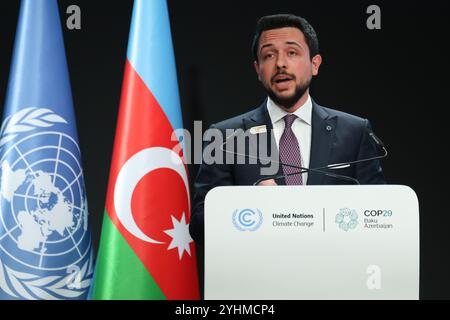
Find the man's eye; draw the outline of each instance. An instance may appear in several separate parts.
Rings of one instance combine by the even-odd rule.
[[[265,53],[264,58],[265,60],[270,59],[274,57],[274,54],[270,53],[266,54]]]
[[[297,54],[297,52],[295,51],[289,51],[288,54],[290,56],[296,56]]]

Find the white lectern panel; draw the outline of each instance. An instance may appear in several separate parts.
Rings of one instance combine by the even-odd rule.
[[[419,212],[417,196],[411,188],[403,186],[384,185],[380,186],[326,186],[222,187],[214,189],[207,195],[205,203],[205,299],[419,299]]]

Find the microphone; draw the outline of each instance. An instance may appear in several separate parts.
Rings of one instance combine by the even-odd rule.
[[[354,164],[366,162],[385,158],[388,154],[388,152],[386,148],[384,143],[377,137],[371,129],[367,128],[366,127],[366,131],[367,131],[369,136],[376,144],[379,148],[384,150],[384,154],[379,156],[372,157],[348,162],[334,164],[328,165],[324,167],[318,168],[316,169],[331,169],[333,170],[338,169],[347,168]]]
[[[275,160],[269,159],[263,159],[259,157],[255,157],[250,155],[238,153],[237,152],[225,150],[224,147],[230,138],[237,136],[237,133],[242,133],[242,131],[236,130],[234,133],[227,137],[223,143],[221,144],[220,149],[225,152],[235,155],[242,156],[249,159],[264,160],[268,162],[276,163],[285,166],[301,170],[302,171],[292,173],[287,175],[281,175],[271,176],[263,178],[257,180],[253,185],[256,185],[264,181],[272,179],[276,180],[292,175],[301,174],[306,172],[310,173],[310,172],[323,174],[337,179],[343,179],[341,180],[351,181],[358,185],[360,184],[358,180],[352,177],[342,175],[328,172],[321,170],[324,169],[328,169],[328,167],[314,168],[314,169],[297,166],[280,162]]]
[[[309,171],[323,173],[328,176],[341,179],[354,181],[355,183],[359,185],[359,181],[355,178],[347,176],[339,175],[335,175],[328,172],[321,170],[334,170],[347,168],[355,164],[367,162],[385,158],[388,154],[388,152],[385,145],[380,138],[378,138],[372,130],[368,128],[365,128],[369,136],[376,144],[380,148],[384,150],[384,154],[377,156],[348,162],[331,164],[326,166],[311,169],[307,169],[308,171],[303,170],[307,168],[297,168],[302,170],[301,171],[292,173],[285,175],[279,175],[262,178],[256,181],[253,185],[256,185],[264,181],[272,179],[276,180],[292,175],[301,174]],[[288,165],[289,167],[293,166]]]

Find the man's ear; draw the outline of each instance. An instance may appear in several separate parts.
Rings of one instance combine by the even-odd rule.
[[[320,66],[322,62],[322,59],[321,55],[317,54],[312,59],[312,74],[313,76],[317,76],[318,75]]]
[[[258,80],[261,81],[260,75],[259,72],[259,65],[256,59],[254,62],[254,67],[256,72],[258,76]]]

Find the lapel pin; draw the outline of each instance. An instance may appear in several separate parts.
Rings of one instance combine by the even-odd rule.
[[[250,130],[250,134],[255,134],[253,135],[265,133],[267,132],[267,126],[265,125],[260,126],[252,127]]]

